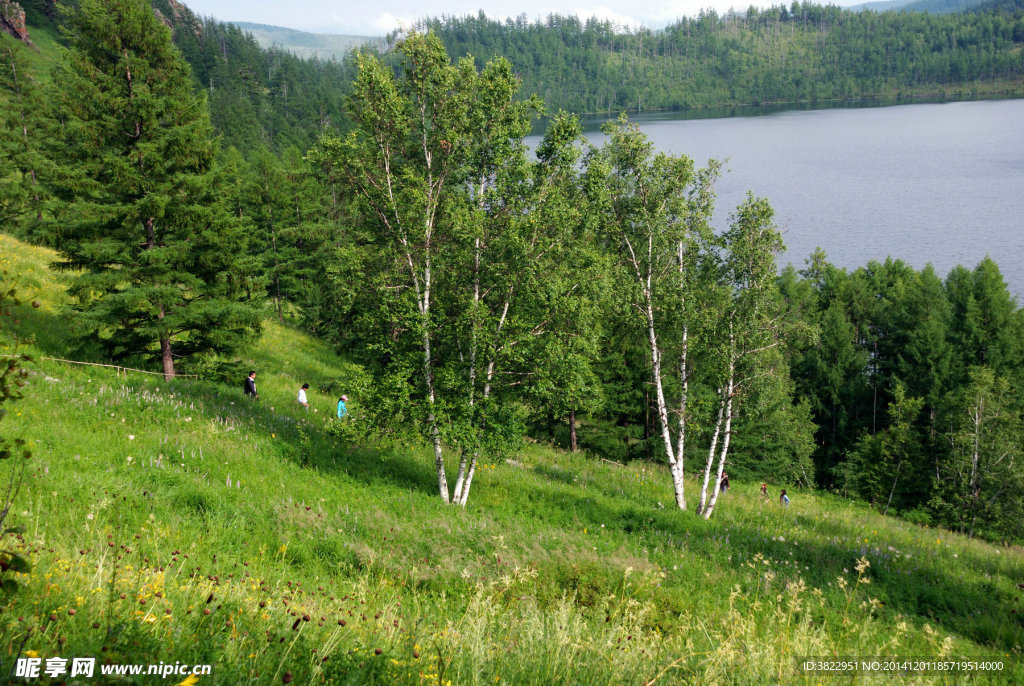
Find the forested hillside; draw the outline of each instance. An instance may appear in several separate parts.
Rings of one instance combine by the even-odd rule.
[[[181,378],[170,384],[150,375],[43,360],[72,354],[59,313],[67,301],[63,276],[47,268],[57,254],[0,235],[0,268],[18,274],[19,305],[0,302],[18,321],[0,317],[0,354],[30,353],[24,398],[3,403],[2,437],[27,439],[34,455],[6,523],[5,548],[27,564],[0,573],[7,593],[0,595],[0,638],[6,674],[19,657],[97,657],[95,683],[105,663],[210,664],[199,685],[349,683],[409,686],[480,681],[545,686],[555,681],[616,686],[643,678],[661,684],[718,683],[757,686],[794,673],[800,656],[856,653],[941,655],[950,660],[983,656],[1002,665],[992,683],[1018,683],[1024,678],[1020,590],[1024,559],[1019,547],[999,546],[883,516],[862,503],[819,491],[795,489],[789,509],[777,503],[782,480],[768,479],[771,499],[760,496],[757,483],[736,478],[717,515],[707,521],[674,510],[668,468],[638,460],[624,466],[538,444],[524,446],[513,458],[484,460],[467,510],[443,504],[436,496],[431,456],[422,444],[362,444],[330,415],[340,389],[349,392],[357,422],[365,418],[359,369],[307,334],[273,323],[245,350],[243,370],[257,368],[258,400],[242,397],[237,372],[225,383]],[[310,412],[293,402],[299,380],[311,382]],[[907,683],[931,683],[934,675],[918,675]],[[0,462],[6,478],[17,458]],[[136,683],[176,683],[180,676]]]
[[[441,497],[465,504],[479,456],[515,453],[525,440],[548,440],[613,461],[650,460],[670,464],[677,506],[688,509],[683,464],[702,476],[696,509],[710,516],[723,474],[828,488],[865,499],[885,511],[999,540],[1018,540],[1024,484],[1019,461],[1024,317],[991,260],[940,275],[892,261],[845,273],[817,254],[804,272],[775,272],[781,241],[769,199],[751,197],[738,208],[715,207],[716,162],[700,170],[685,155],[661,155],[628,120],[609,123],[604,147],[585,146],[575,117],[555,116],[534,156],[523,142],[545,103],[527,97],[518,77],[525,52],[479,64],[440,43],[439,34],[473,26],[464,36],[531,36],[551,49],[556,67],[573,35],[578,55],[635,54],[639,63],[672,46],[714,51],[762,26],[765,37],[791,35],[769,53],[792,65],[794,45],[826,27],[854,32],[849,13],[807,6],[755,16],[681,22],[663,36],[614,34],[606,25],[551,19],[550,25],[498,24],[485,19],[447,21],[432,35],[412,34],[392,55],[359,55],[350,66],[305,61],[260,47],[234,27],[196,20],[178,3],[158,3],[159,15],[136,0],[117,0],[122,11],[146,17],[147,29],[118,39],[136,51],[96,50],[84,39],[60,57],[49,42],[39,52],[4,36],[1,220],[6,231],[58,249],[73,278],[79,354],[219,378],[231,375],[239,348],[267,316],[327,340],[375,381],[365,389],[369,423],[382,436],[427,440],[434,447]],[[929,44],[980,46],[924,54],[984,56],[982,45],[1013,45],[1020,15],[992,14],[954,20],[915,16],[912,21],[937,28]],[[100,22],[97,0],[85,1],[74,29],[107,40],[121,27]],[[906,41],[885,18],[873,15],[874,36]],[[139,107],[136,79],[174,89],[147,92],[153,106]],[[872,79],[889,67],[837,55]],[[726,232],[711,232],[711,216],[733,212]],[[458,466],[450,493],[443,465],[446,453]],[[134,130],[112,125],[109,111],[138,125]],[[92,69],[104,69],[103,84],[82,77]],[[687,28],[695,41],[665,42]]]
[[[342,102],[353,77],[353,69],[343,60],[302,59],[281,48],[262,48],[254,37],[238,27],[209,17],[199,18],[179,0],[152,0],[151,4],[161,21],[171,29],[174,42],[190,66],[197,90],[205,92],[212,121],[220,137],[222,149],[236,148],[247,157],[264,148],[280,156],[289,148],[305,151],[311,147],[323,131],[345,126]],[[51,0],[23,0],[18,4],[24,8],[29,34],[44,37],[35,54],[24,58],[37,64],[35,79],[46,81],[57,56],[52,41],[59,38],[60,28],[79,4],[78,0],[68,0],[58,6]]]
[[[383,43],[383,37],[313,33],[275,26],[246,22],[231,22],[254,36],[261,47],[268,48],[277,47],[303,58],[317,58],[323,60],[344,60],[352,50],[368,46],[374,49]]]
[[[309,149],[323,131],[343,124],[342,101],[354,74],[342,62],[327,60],[303,60],[280,48],[263,49],[254,38],[236,26],[208,18],[200,19],[180,3],[170,0],[154,0],[153,6],[161,12],[173,29],[174,42],[190,65],[198,87],[206,91],[213,122],[222,139],[223,148],[233,147],[247,154],[263,147],[281,155],[287,148]]]
[[[798,2],[761,11],[752,8],[746,14],[703,12],[697,18],[684,18],[660,31],[626,31],[607,22],[554,15],[534,24],[522,18],[500,22],[481,15],[426,20],[422,25],[438,33],[453,55],[473,54],[479,65],[497,54],[510,60],[523,81],[523,91],[540,95],[551,108],[593,113],[829,99],[931,95],[962,97],[974,92],[1021,93],[1024,74],[1024,10],[942,15],[896,12],[858,12]]]
[[[815,656],[933,655],[943,665],[978,659],[998,679],[1021,683],[1024,618],[1020,606],[1024,502],[1024,313],[991,259],[941,275],[891,259],[846,271],[817,251],[802,270],[777,268],[784,241],[769,200],[749,193],[737,207],[718,207],[715,189],[724,164],[660,151],[626,115],[605,123],[601,142],[590,145],[575,114],[550,116],[538,144],[526,145],[546,103],[525,93],[513,62],[453,58],[437,33],[410,33],[387,55],[355,54],[346,98],[334,86],[347,72],[260,48],[234,28],[194,21],[177,2],[80,0],[66,18],[59,51],[51,22],[34,46],[0,35],[0,648],[16,669],[64,673],[68,656],[95,661],[97,683],[116,665],[206,666],[198,683],[537,684],[776,683],[815,678],[796,661]],[[900,676],[911,683],[949,674],[932,669]]]

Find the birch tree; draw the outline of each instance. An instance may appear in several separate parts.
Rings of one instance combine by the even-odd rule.
[[[939,470],[936,492],[932,506],[946,516],[946,520],[956,522],[959,530],[972,537],[981,529],[988,533],[1009,537],[1018,536],[1021,518],[1024,514],[1024,469],[1021,462],[1024,455],[1023,427],[1020,412],[1015,406],[1012,389],[1008,381],[983,366],[969,371],[970,385],[964,389],[954,403],[949,440],[951,451]]]
[[[478,72],[469,56],[452,65],[436,36],[413,34],[398,45],[404,63],[399,77],[371,56],[359,56],[359,72],[349,106],[356,129],[344,139],[325,135],[316,158],[341,181],[365,211],[370,254],[362,272],[374,302],[366,309],[376,332],[368,336],[378,361],[378,385],[393,395],[386,405],[395,410],[386,420],[399,424],[406,416],[416,422],[432,445],[439,494],[444,502],[466,505],[480,454],[506,448],[519,438],[510,404],[498,393],[522,381],[521,356],[527,342],[549,331],[545,289],[565,241],[565,226],[541,221],[551,190],[563,182],[566,166],[548,164],[579,138],[578,124],[564,119],[548,133],[538,163],[530,163],[524,142],[538,103],[517,99],[519,83],[506,60],[494,60]],[[458,469],[450,489],[445,460],[446,448],[458,456]]]
[[[651,377],[662,443],[672,476],[676,505],[685,510],[685,446],[687,422],[688,384],[692,369],[690,350],[691,323],[696,320],[697,300],[694,296],[695,286],[702,281],[693,275],[714,239],[708,223],[713,207],[712,187],[721,167],[713,160],[705,170],[696,171],[692,160],[684,156],[654,155],[652,143],[625,116],[603,128],[609,139],[605,146],[589,156],[586,186],[604,218],[602,223],[608,246],[622,268],[627,297],[645,332],[651,366]],[[666,376],[675,373],[679,391],[678,402],[670,405],[666,392]]]
[[[728,455],[739,398],[759,376],[784,373],[781,356],[772,354],[793,331],[781,306],[776,277],[776,257],[783,247],[781,236],[772,221],[774,212],[767,201],[748,194],[747,199],[737,209],[730,228],[725,235],[722,278],[723,297],[721,303],[716,350],[719,374],[718,405],[703,475],[698,513],[709,519],[715,507]]]

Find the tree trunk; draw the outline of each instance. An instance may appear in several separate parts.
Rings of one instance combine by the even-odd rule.
[[[169,338],[162,338],[160,342],[161,346],[161,351],[163,371],[165,381],[171,381],[175,376],[174,362]]]
[[[730,365],[730,375],[728,385],[727,401],[725,412],[725,428],[722,447],[719,459],[714,490],[712,494],[709,502],[703,514],[705,519],[709,519],[712,513],[720,493],[720,488],[730,442],[731,432],[731,424],[733,416],[734,374],[734,364],[731,360]]]
[[[481,243],[478,236],[474,244],[474,271],[473,314],[469,355],[468,378],[468,385],[469,391],[468,404],[472,412],[475,407],[475,396],[477,349],[478,341],[478,322],[481,291],[480,276],[480,263]],[[479,451],[475,449],[472,459],[472,465],[467,459],[467,455],[464,450],[461,458],[455,484],[453,502],[464,505],[467,497],[469,488],[467,471],[475,464]],[[483,183],[478,196],[483,198]],[[476,425],[476,417],[472,417],[471,421]]]
[[[984,399],[980,397],[976,400],[974,411],[971,415],[972,422],[974,426],[972,452],[972,460],[969,485],[971,492],[971,502],[972,518],[968,538],[972,540],[977,519],[980,488],[979,482],[980,442],[980,436],[984,410]]]
[[[901,467],[902,466],[903,458],[901,457],[897,465],[894,476],[894,481],[891,489],[890,494],[885,507],[882,513],[884,516],[887,512],[891,504],[898,481],[898,478]]]
[[[445,503],[451,502],[448,487],[443,456],[443,451],[439,429],[434,410],[436,399],[432,369],[432,361],[429,330],[426,328],[427,314],[421,307],[424,323],[424,348],[423,368],[425,383],[428,394],[428,402],[427,421],[433,443],[435,458],[435,466],[437,473],[440,496]]]
[[[162,333],[160,339],[161,355],[164,378],[165,381],[171,381],[175,376],[174,364],[171,346],[170,336],[166,333]],[[158,310],[158,320],[163,320],[165,317],[165,310],[161,303]]]
[[[688,387],[688,326],[686,322],[686,291],[685,246],[681,240],[677,247],[677,258],[679,270],[680,311],[683,316],[682,347],[679,360],[679,373],[681,389],[678,422],[678,437],[675,451],[676,465],[672,472],[675,495],[677,507],[682,510],[686,510],[685,489],[685,441],[687,417]]]
[[[472,481],[475,474],[475,467],[477,466],[479,451],[475,449],[466,472],[466,476],[461,488],[456,491],[454,502],[464,507],[467,503]]]
[[[422,292],[420,292],[419,282],[415,278],[415,270],[411,255],[407,254],[407,260],[414,277],[418,300],[418,305],[423,331],[423,374],[428,403],[427,408],[427,422],[434,450],[436,470],[440,495],[444,503],[451,503],[448,487],[443,456],[443,449],[437,420],[434,410],[436,402],[436,395],[432,370],[432,356],[429,323],[431,278],[430,252],[425,254]]]
[[[461,486],[456,488],[453,502],[464,506],[468,500],[471,485],[479,457],[479,448],[475,448],[468,466],[465,470],[465,478]],[[486,367],[482,397],[485,402],[490,394],[497,361],[498,350],[492,350],[491,355]],[[514,287],[510,287],[505,300],[500,318],[495,331],[496,335],[500,335],[506,321],[514,291]],[[486,430],[484,426],[476,426],[477,431]],[[460,473],[464,466],[460,465]],[[462,461],[465,465],[465,455]]]
[[[576,453],[578,449],[576,427],[576,421],[575,410],[570,410],[569,419],[571,452]]]
[[[716,420],[715,429],[711,441],[707,460],[704,472],[702,488],[699,504],[697,510],[698,515],[702,514],[705,508],[707,501],[707,492],[710,476],[724,415],[726,403],[726,397],[720,397],[718,416]]]
[[[685,489],[685,453],[686,419],[688,396],[688,372],[687,365],[688,343],[688,328],[684,324],[683,333],[683,346],[681,354],[679,372],[680,372],[681,392],[679,414],[678,439],[675,452],[676,458],[676,464],[672,474],[673,478],[676,502],[679,509],[686,510]]]
[[[272,240],[272,248],[274,256],[274,272],[275,292],[274,299],[277,315],[280,323],[283,323],[283,319],[281,302],[279,258],[278,253],[275,228],[271,209],[271,214],[269,224]],[[266,189],[268,196],[270,192],[269,185],[267,181]]]
[[[674,465],[676,460],[668,421],[667,406],[663,390],[661,374],[661,353],[657,339],[654,319],[652,295],[648,289],[646,295],[646,308],[649,342],[651,352],[652,368],[652,374],[655,390],[655,396],[659,422],[665,450],[669,464]]]

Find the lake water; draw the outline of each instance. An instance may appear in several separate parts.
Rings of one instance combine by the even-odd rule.
[[[730,212],[742,202],[748,189],[770,200],[789,251],[779,261],[802,267],[807,256],[819,245],[834,265],[852,268],[892,255],[920,269],[930,261],[942,278],[957,263],[972,267],[989,254],[998,264],[1012,292],[1024,302],[1024,100],[1005,100],[782,112],[762,116],[688,120],[669,113],[635,116],[635,120],[660,151],[691,156],[701,167],[708,158],[727,159],[727,172],[717,186],[719,195],[716,226],[727,226]],[[598,121],[586,121],[587,135],[597,144],[601,138]]]

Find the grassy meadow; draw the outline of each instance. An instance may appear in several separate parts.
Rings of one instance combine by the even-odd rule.
[[[832,495],[791,489],[792,505],[783,510],[774,499],[787,484],[769,484],[773,499],[763,502],[756,483],[734,483],[709,521],[673,509],[672,483],[664,465],[621,465],[532,443],[512,460],[484,460],[465,510],[440,503],[430,452],[421,445],[364,445],[330,419],[339,393],[349,392],[355,422],[359,422],[358,370],[302,332],[272,322],[229,384],[185,378],[166,385],[159,377],[44,360],[32,361],[23,400],[7,406],[3,435],[28,439],[33,455],[8,523],[26,525],[25,534],[5,537],[4,546],[28,554],[32,567],[15,595],[0,598],[0,673],[7,677],[16,657],[96,657],[100,663],[192,663],[213,665],[197,684],[499,684],[1022,683],[1024,549],[997,546],[898,520]],[[4,322],[0,354],[66,357],[61,282],[47,267],[54,254],[0,234],[0,266],[25,300],[15,325]],[[797,671],[799,657],[995,658],[1004,669],[991,678],[947,674],[826,678]],[[260,400],[250,402],[240,391],[248,367],[256,369]],[[311,383],[309,413],[293,401],[300,383]],[[116,683],[178,683],[152,677],[120,677]],[[691,480],[687,495],[695,502],[700,486]]]

